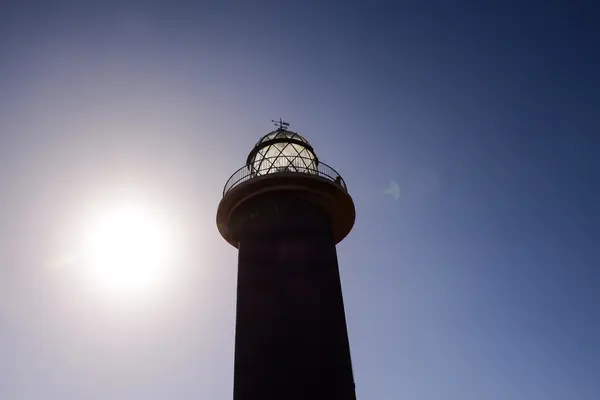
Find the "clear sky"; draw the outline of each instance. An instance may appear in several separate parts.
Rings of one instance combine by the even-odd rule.
[[[10,400],[65,399],[136,399],[232,399],[236,252],[218,234],[214,220],[224,183],[243,163],[254,142],[274,128],[269,120],[282,117],[311,142],[320,158],[341,172],[358,209],[355,229],[338,247],[358,400],[505,400],[509,399],[592,400],[600,399],[600,80],[599,11],[592,2],[452,1],[355,2],[257,1],[137,2],[1,2],[0,30],[0,398]],[[82,281],[68,259],[80,234],[78,228],[91,205],[115,202],[127,194],[160,210],[177,226],[179,257],[161,283],[137,298],[116,299]],[[382,193],[392,179],[402,190],[397,201]]]

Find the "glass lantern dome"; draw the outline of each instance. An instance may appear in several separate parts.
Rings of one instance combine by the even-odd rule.
[[[263,175],[280,172],[297,172],[313,174],[317,174],[318,159],[312,147],[306,139],[296,133],[281,128],[268,134],[261,138],[250,153],[247,160],[247,167],[254,176]]]

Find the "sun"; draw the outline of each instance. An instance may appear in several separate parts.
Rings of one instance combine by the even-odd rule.
[[[168,218],[143,203],[127,202],[106,207],[93,213],[84,225],[80,237],[80,243],[77,262],[81,275],[88,283],[108,296],[118,298],[140,296],[145,293],[159,290],[175,260],[175,241],[173,227],[168,224]]]

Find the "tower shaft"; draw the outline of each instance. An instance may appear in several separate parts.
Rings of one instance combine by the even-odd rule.
[[[314,202],[300,197],[292,191],[278,190],[254,196],[236,208],[229,220],[233,235],[238,238],[239,253],[234,378],[234,400],[317,400],[322,399],[355,400],[354,384],[335,243],[330,217],[326,210]]]

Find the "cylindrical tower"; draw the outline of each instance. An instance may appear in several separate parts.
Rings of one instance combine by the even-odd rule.
[[[321,399],[356,400],[337,256],[335,247],[350,231],[355,221],[355,208],[344,181],[334,169],[319,161],[313,149],[305,138],[287,129],[288,125],[280,120],[278,129],[264,136],[249,153],[246,165],[232,175],[226,184],[217,214],[217,225],[222,237],[239,250],[238,268],[234,379],[234,400],[317,400]]]

